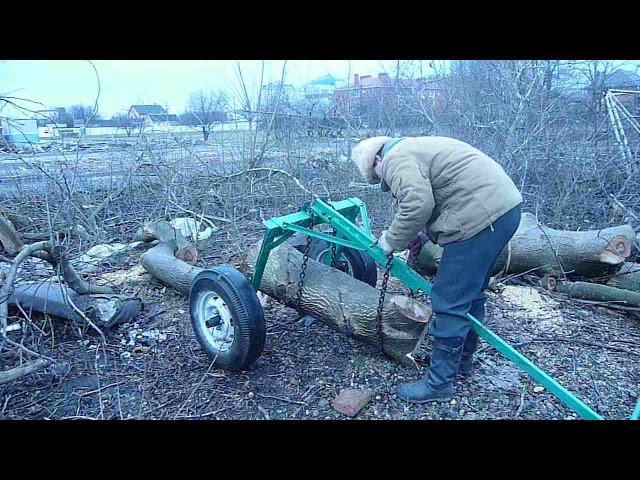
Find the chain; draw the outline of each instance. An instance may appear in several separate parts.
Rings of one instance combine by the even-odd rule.
[[[336,254],[337,252],[337,245],[334,241],[331,246],[331,267],[335,268],[337,264]],[[335,237],[337,236],[337,230],[334,226],[332,235]]]
[[[416,293],[411,289],[409,289],[409,291],[408,296],[413,299],[424,302],[427,298],[426,294],[422,289],[418,289]]]
[[[303,261],[301,267],[299,279],[297,284],[298,288],[296,297],[296,301],[297,309],[302,318],[301,304],[302,296],[302,292],[309,256],[312,237],[307,235],[305,246],[303,254]],[[313,211],[309,211],[310,219],[310,224],[309,229],[313,231],[314,221],[314,215]]]
[[[377,325],[378,335],[380,347],[381,352],[384,353],[383,342],[382,320],[382,316],[387,286],[390,274],[390,271],[394,258],[393,254],[390,254],[387,258],[387,262],[385,266],[384,274],[383,278],[381,291],[378,304],[377,313]]]

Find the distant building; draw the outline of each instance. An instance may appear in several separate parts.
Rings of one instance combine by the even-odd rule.
[[[327,99],[333,99],[333,94],[338,84],[342,80],[329,74],[328,74],[320,78],[313,80],[306,85],[304,94],[306,99],[310,100]]]
[[[616,92],[616,97],[620,102],[636,119],[640,119],[640,76],[630,71],[619,69],[614,71],[605,78],[603,83],[604,91],[611,90],[620,90],[620,92]]]
[[[35,112],[37,115],[36,119],[39,127],[44,127],[49,124],[66,123],[68,119],[66,113],[66,109],[63,107],[59,108],[55,108],[51,109],[39,110]]]
[[[39,137],[37,121],[34,119],[19,119],[11,120],[3,118],[0,120],[0,124],[2,132],[2,138],[4,142],[18,146],[27,145],[31,143],[38,143],[40,139]]]
[[[334,96],[335,106],[337,114],[354,115],[360,115],[366,113],[371,103],[375,101],[381,107],[390,107],[395,106],[396,102],[394,87],[389,75],[385,73],[381,73],[376,77],[369,75],[364,75],[354,74],[353,84],[345,86],[334,90]]]
[[[165,109],[159,105],[155,104],[153,105],[132,105],[129,110],[128,116],[133,119],[146,119],[150,115],[166,115],[167,113]]]
[[[437,109],[443,105],[443,90],[437,81],[422,79],[402,79],[392,80],[387,73],[380,73],[377,77],[355,74],[352,85],[336,88],[333,95],[336,113],[344,115],[363,115],[369,113],[374,109],[381,109],[385,110],[400,109],[412,105],[423,108],[428,107]]]
[[[177,115],[173,114],[168,114],[150,114],[146,116],[146,118],[149,124],[177,124],[179,120]]]
[[[97,119],[92,122],[93,126],[98,127],[120,127],[120,122],[116,119],[113,118],[109,119]]]
[[[605,78],[604,83],[604,87],[610,89],[621,89],[640,90],[640,76],[633,72],[625,70],[619,69],[614,71]]]

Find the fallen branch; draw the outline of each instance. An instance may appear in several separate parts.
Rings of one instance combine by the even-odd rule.
[[[52,249],[53,245],[50,241],[33,243],[23,247],[19,254],[15,258],[13,263],[6,276],[4,283],[0,289],[0,336],[5,337],[8,309],[8,301],[17,273],[19,265],[28,257],[33,253],[42,250]]]
[[[605,285],[583,282],[561,282],[557,281],[551,277],[548,277],[544,285],[549,291],[567,294],[570,298],[574,298],[604,302],[608,302],[622,306],[631,307],[640,307],[640,293],[630,291]]]
[[[0,384],[8,383],[39,370],[45,367],[48,363],[48,361],[42,358],[40,358],[33,361],[23,365],[4,371],[0,371]]]
[[[18,234],[9,220],[0,213],[0,246],[11,256],[13,256],[20,252],[24,246]]]

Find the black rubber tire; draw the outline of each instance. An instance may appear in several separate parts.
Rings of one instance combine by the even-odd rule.
[[[377,282],[377,270],[375,261],[366,253],[351,248],[343,247],[342,252],[345,259],[351,268],[353,277],[363,282],[375,287]],[[324,240],[316,238],[312,238],[311,242],[309,255],[311,259],[315,260],[321,263],[324,262],[325,255],[331,255],[331,244]],[[304,253],[304,244],[300,251]]]
[[[198,341],[208,357],[215,361],[215,365],[228,370],[244,370],[250,367],[261,354],[265,345],[266,335],[266,325],[262,308],[254,289],[244,275],[234,268],[230,267],[217,267],[203,271],[197,275],[192,284],[189,297],[190,316],[193,328]],[[211,290],[224,301],[232,316],[234,331],[234,338],[231,347],[226,351],[221,351],[212,344],[200,321],[196,318],[197,299],[200,294]]]

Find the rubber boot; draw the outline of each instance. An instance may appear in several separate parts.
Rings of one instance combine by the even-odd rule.
[[[458,374],[462,376],[467,377],[471,375],[473,370],[473,354],[477,348],[479,337],[475,330],[471,328],[468,333],[464,344]],[[482,298],[473,302],[469,313],[476,318],[479,322],[484,324],[485,318],[485,306],[484,293]]]
[[[472,362],[473,360],[473,354],[477,347],[479,337],[475,330],[471,329],[467,335],[464,343],[459,367],[458,374],[466,377],[471,375],[473,370]]]
[[[439,338],[435,339],[428,372],[423,378],[415,382],[401,384],[396,390],[396,394],[402,399],[411,403],[446,402],[453,398],[453,381],[458,370],[463,347],[464,339],[459,337]]]
[[[467,377],[471,375],[473,371],[473,354],[477,348],[479,337],[475,330],[471,329],[466,338],[463,347],[458,374],[464,377]],[[422,361],[427,365],[430,365],[431,361],[431,356],[426,354]]]

